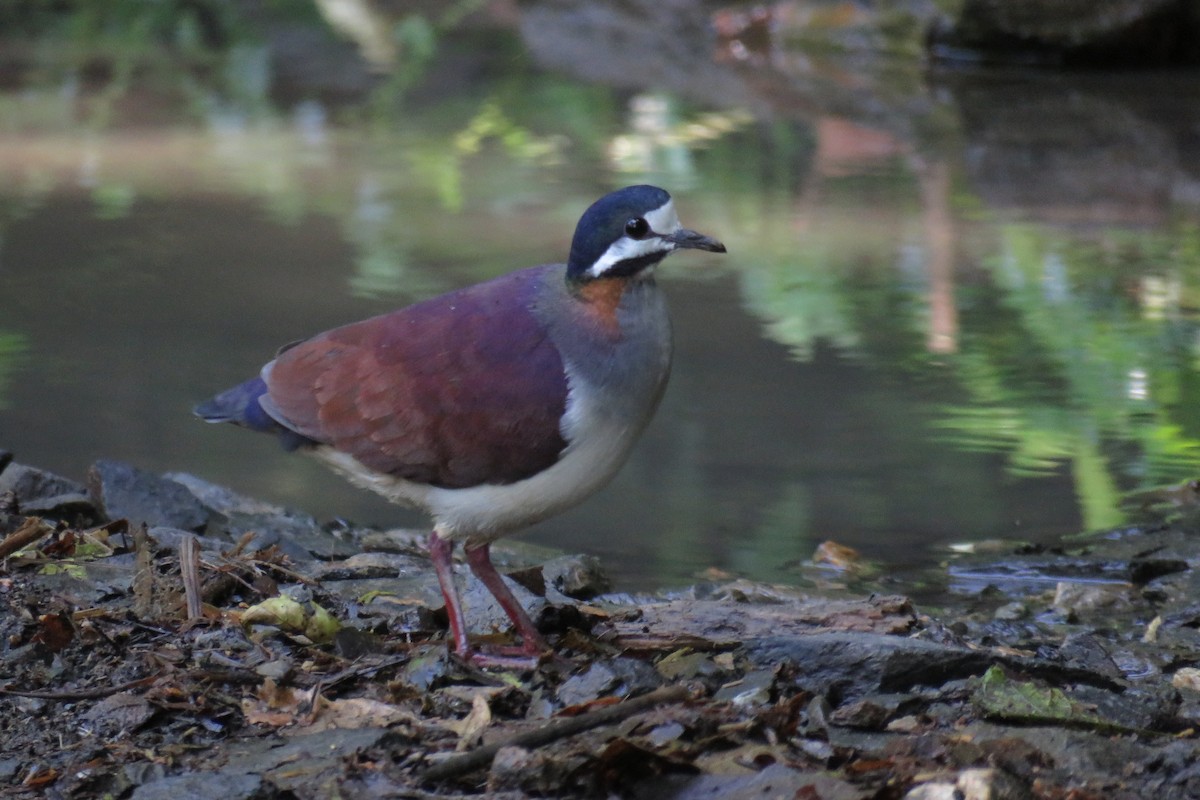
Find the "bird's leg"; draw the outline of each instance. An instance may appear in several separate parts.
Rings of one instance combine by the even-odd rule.
[[[476,576],[490,591],[515,626],[523,641],[523,651],[531,655],[537,655],[549,649],[548,644],[537,630],[534,624],[492,563],[490,557],[490,545],[486,543],[476,547],[465,546],[464,549],[469,567]]]
[[[466,631],[466,623],[458,593],[454,580],[452,559],[453,541],[448,538],[443,538],[435,527],[429,538],[429,551],[443,596],[453,639],[455,643],[455,652],[460,656],[469,657],[470,649]]]

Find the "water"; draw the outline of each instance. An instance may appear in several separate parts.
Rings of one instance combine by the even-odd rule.
[[[1121,523],[1123,492],[1193,477],[1200,467],[1198,280],[1200,269],[1200,83],[1192,73],[1094,77],[999,73],[926,75],[915,61],[857,56],[829,63],[779,44],[771,59],[706,37],[703,18],[683,24],[691,39],[650,23],[608,39],[571,13],[533,4],[512,17],[484,10],[463,23],[403,21],[404,50],[385,79],[371,77],[354,51],[309,18],[300,30],[246,27],[232,47],[197,62],[148,42],[128,56],[139,68],[18,49],[0,87],[0,444],[23,460],[79,479],[96,457],[120,458],[152,470],[181,470],[317,514],[389,525],[422,522],[251,433],[195,422],[190,405],[251,374],[284,342],[516,268],[564,258],[575,219],[591,200],[613,187],[648,180],[672,190],[685,224],[725,240],[729,256],[677,255],[661,269],[676,325],[677,364],[664,404],[630,463],[610,487],[578,509],[530,530],[527,540],[601,556],[625,589],[679,585],[712,568],[767,581],[800,581],[799,565],[827,538],[852,546],[894,571],[933,562],[948,542],[1001,537],[1039,541]]]

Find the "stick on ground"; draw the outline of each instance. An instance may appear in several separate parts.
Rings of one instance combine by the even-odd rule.
[[[614,723],[660,704],[680,702],[688,697],[690,692],[686,686],[677,685],[659,689],[618,704],[549,724],[541,728],[514,736],[507,740],[480,747],[464,755],[452,758],[431,767],[422,774],[421,779],[426,782],[438,782],[477,770],[489,765],[499,750],[509,746],[533,748],[604,725]]]

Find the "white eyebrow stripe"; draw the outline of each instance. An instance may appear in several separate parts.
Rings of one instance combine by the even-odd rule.
[[[643,215],[653,232],[661,234],[671,234],[678,230],[682,227],[672,200],[668,200],[664,205]]]

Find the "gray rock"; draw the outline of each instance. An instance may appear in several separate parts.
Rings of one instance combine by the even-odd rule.
[[[552,587],[568,597],[576,599],[589,599],[612,590],[612,582],[598,558],[588,555],[566,555],[547,561],[542,568],[543,576],[547,585]]]
[[[775,684],[775,669],[760,669],[746,673],[741,679],[724,685],[714,694],[714,700],[723,702],[727,701],[739,707],[763,706],[770,703],[773,688]]]
[[[0,758],[0,781],[7,782],[13,780],[21,770],[25,763],[24,759],[13,757]]]
[[[219,539],[172,527],[162,526],[148,528],[148,535],[157,542],[160,547],[178,550],[186,538],[195,538],[201,551],[220,552],[229,549],[231,544],[228,540]]]
[[[54,517],[79,514],[95,515],[96,509],[88,495],[86,486],[53,473],[13,461],[0,474],[0,494],[11,491],[15,497],[22,514]]]
[[[256,800],[270,795],[261,777],[253,774],[232,774],[225,772],[198,772],[169,777],[139,786],[132,794],[132,800],[210,800],[215,797],[224,800]]]
[[[314,558],[345,558],[360,551],[355,543],[334,537],[311,515],[241,495],[228,488],[211,483],[190,474],[176,472],[167,474],[164,479],[182,487],[210,513],[211,527],[222,531],[233,540],[238,541],[247,533],[254,534],[244,549],[251,552],[275,546],[295,561],[310,561]]]
[[[336,581],[358,579],[394,578],[427,575],[431,570],[430,559],[406,554],[373,552],[371,553],[358,553],[347,558],[315,565],[309,572],[310,576],[319,581]]]
[[[126,518],[133,525],[163,526],[198,532],[205,531],[212,513],[180,484],[124,463],[111,460],[99,460],[89,468],[87,481],[92,500],[103,515],[110,519]]]
[[[943,645],[912,638],[868,633],[832,632],[790,637],[766,638],[748,642],[745,653],[750,662],[759,668],[770,668],[785,660],[801,666],[795,681],[803,688],[814,693],[840,698],[844,701],[880,692],[901,691],[920,685],[939,686],[949,680],[982,673],[995,658],[985,652]]]
[[[593,662],[584,672],[569,678],[560,686],[557,695],[560,702],[566,706],[578,705],[609,695],[625,697],[646,692],[661,686],[664,681],[654,668],[645,662],[631,658],[619,657],[610,660]]]
[[[468,630],[472,632],[483,633],[490,631],[505,632],[511,629],[511,621],[487,588],[472,574],[465,567],[456,567],[456,574]],[[545,599],[534,594],[521,585],[506,576],[503,580],[533,620],[537,620],[547,604]]]
[[[831,775],[819,772],[803,772],[781,764],[773,764],[750,775],[727,775],[709,774],[697,776],[673,776],[643,783],[630,796],[639,800],[760,800],[767,798],[813,797],[825,800],[864,800],[875,795],[871,791],[856,787]]]

